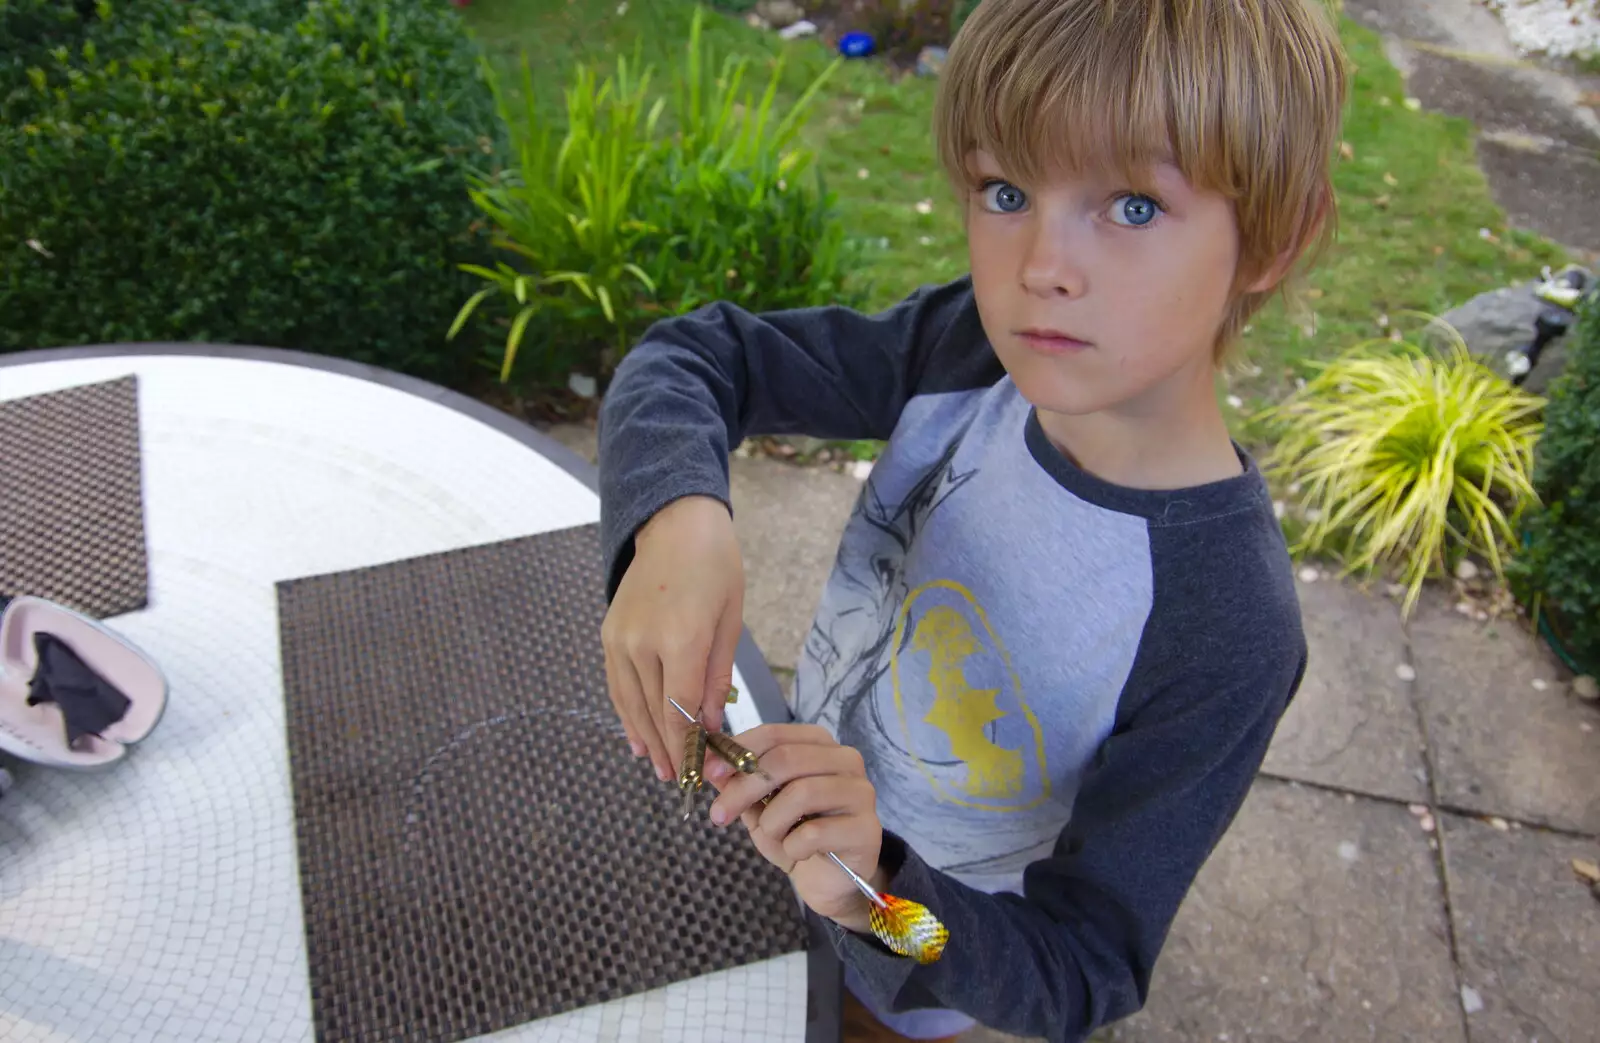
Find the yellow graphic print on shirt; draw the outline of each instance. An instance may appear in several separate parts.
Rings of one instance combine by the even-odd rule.
[[[968,621],[956,609],[942,605],[933,608],[916,624],[911,647],[929,654],[928,681],[934,693],[933,705],[923,720],[947,735],[953,755],[965,763],[969,774],[962,788],[970,796],[1011,796],[1021,790],[1023,765],[1021,751],[997,746],[983,734],[984,726],[1005,716],[995,701],[1000,689],[978,689],[971,687],[964,674],[963,663],[979,649]]]
[[[946,801],[978,809],[1012,812],[1034,807],[1049,797],[1050,788],[1041,729],[1027,702],[1006,650],[976,598],[960,583],[940,579],[911,590],[901,609],[890,659],[895,702],[907,748],[934,790]],[[948,741],[948,755],[962,762],[965,777],[953,785],[960,793],[949,793],[927,764],[931,750],[918,751],[915,733],[908,725],[908,694],[922,722],[943,734]],[[973,687],[966,670],[990,657],[999,658],[1009,689]],[[902,657],[906,627],[911,629],[909,652],[920,654]],[[922,678],[916,678],[914,664],[926,663]],[[994,741],[988,733],[994,723],[1001,722]],[[916,604],[927,595],[928,603],[918,613]],[[949,592],[957,597],[940,596],[934,592]]]

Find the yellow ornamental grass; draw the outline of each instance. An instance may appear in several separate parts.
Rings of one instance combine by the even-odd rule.
[[[1504,559],[1516,544],[1519,515],[1538,500],[1531,484],[1534,447],[1542,430],[1542,399],[1514,386],[1472,356],[1456,332],[1447,328],[1444,349],[1432,353],[1407,342],[1376,341],[1361,345],[1329,364],[1309,383],[1269,415],[1286,429],[1265,465],[1268,475],[1296,487],[1308,524],[1292,548],[1295,553],[1330,554],[1346,563],[1346,573],[1398,570],[1406,587],[1402,613],[1409,617],[1427,577],[1441,574],[1467,552],[1481,556],[1501,579]]]

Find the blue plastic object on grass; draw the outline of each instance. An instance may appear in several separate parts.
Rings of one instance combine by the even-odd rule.
[[[844,56],[850,58],[859,58],[871,55],[875,49],[875,42],[872,35],[859,31],[846,33],[839,41],[838,50]]]

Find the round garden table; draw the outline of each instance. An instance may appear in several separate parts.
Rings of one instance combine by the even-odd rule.
[[[105,621],[152,656],[171,684],[167,713],[156,731],[123,762],[98,775],[28,768],[0,805],[0,1038],[19,1043],[236,1040],[310,1041],[315,1037],[298,871],[275,584],[598,521],[595,473],[586,462],[537,431],[473,400],[397,374],[318,356],[264,349],[149,344],[65,349],[0,356],[0,402],[136,374],[150,601],[146,608]],[[504,1042],[837,1040],[837,962],[814,940],[811,948],[502,1030],[491,1037]],[[735,682],[748,697],[728,709],[734,731],[787,715],[775,683],[747,632],[740,648]]]

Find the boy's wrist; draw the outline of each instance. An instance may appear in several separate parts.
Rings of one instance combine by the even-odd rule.
[[[872,936],[870,918],[872,903],[866,896],[857,894],[858,899],[848,912],[832,918],[838,926],[858,935]],[[881,863],[866,880],[874,890],[881,893],[887,889],[892,875],[884,868]]]
[[[726,506],[714,497],[698,493],[683,496],[671,501],[651,515],[639,528],[635,536],[635,543],[640,546],[647,544],[653,534],[672,526],[679,520],[702,511],[715,510],[726,513]]]

